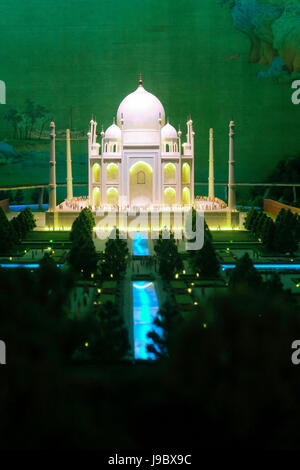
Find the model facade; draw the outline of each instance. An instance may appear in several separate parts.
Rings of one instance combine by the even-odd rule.
[[[145,90],[141,78],[138,88],[121,102],[117,112],[117,119],[105,132],[101,131],[101,146],[97,141],[97,122],[92,119],[88,136],[89,180],[89,202],[93,209],[105,205],[125,207],[152,208],[156,206],[191,205],[194,201],[194,134],[192,120],[187,121],[187,139],[185,143],[181,143],[181,131],[176,129],[166,120],[164,107],[157,97]]]

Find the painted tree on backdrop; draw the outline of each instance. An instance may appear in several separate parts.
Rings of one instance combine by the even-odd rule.
[[[15,201],[17,204],[21,204],[24,200],[24,195],[22,190],[20,189],[19,188],[16,192],[15,197]]]
[[[39,127],[38,136],[40,139],[46,123],[49,121],[50,115],[47,109],[39,104],[35,104],[31,99],[27,99],[25,103],[23,110],[18,110],[14,108],[9,108],[5,114],[4,117],[5,120],[12,125],[13,129],[13,139],[31,139],[33,136],[33,130]]]

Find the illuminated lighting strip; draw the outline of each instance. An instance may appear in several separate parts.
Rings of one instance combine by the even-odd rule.
[[[37,264],[0,264],[0,267],[3,268],[28,268],[35,269],[39,267],[41,265]],[[57,264],[57,268],[58,267],[64,266],[61,264]]]
[[[254,267],[257,269],[300,269],[300,264],[254,264]],[[236,267],[236,265],[234,264],[222,264],[221,266],[223,270],[227,269],[231,269]]]

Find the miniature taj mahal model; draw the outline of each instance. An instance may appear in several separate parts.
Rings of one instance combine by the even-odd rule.
[[[197,210],[204,212],[207,224],[211,227],[226,227],[241,226],[241,221],[236,206],[235,195],[234,122],[230,120],[229,131],[228,189],[228,205],[214,195],[214,142],[213,129],[209,129],[208,196],[194,196],[194,140],[195,134],[192,120],[188,118],[186,139],[183,143],[181,129],[176,130],[166,119],[164,107],[158,98],[145,90],[141,77],[137,89],[122,100],[117,111],[117,117],[105,132],[97,133],[97,121],[92,118],[87,135],[88,141],[88,196],[73,197],[73,187],[70,136],[70,129],[66,130],[67,198],[57,206],[56,195],[55,124],[50,122],[50,159],[49,210],[46,216],[46,226],[69,228],[77,213],[87,206],[95,213],[96,221],[101,219],[105,214],[117,210],[124,213],[143,211],[161,213],[168,211],[174,214],[193,207]],[[171,225],[175,224],[173,215]],[[100,136],[102,142],[96,142]]]
[[[101,132],[102,144],[97,143],[96,122],[91,120],[88,136],[89,182],[89,203],[94,208],[108,204],[125,207],[152,208],[156,206],[189,205],[194,201],[194,133],[191,119],[187,123],[187,142],[181,145],[181,130],[177,131],[170,123],[166,121],[164,107],[157,97],[145,90],[141,78],[138,88],[121,102],[117,112],[117,119],[105,132]],[[180,153],[183,146],[183,154]]]

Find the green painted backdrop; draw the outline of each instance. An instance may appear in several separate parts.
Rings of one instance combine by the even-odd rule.
[[[159,97],[173,125],[180,123],[185,133],[186,116],[191,113],[196,131],[196,180],[206,180],[208,167],[208,128],[213,125],[215,132],[215,178],[221,181],[227,179],[228,141],[228,123],[232,115],[236,122],[236,145],[237,179],[241,181],[262,181],[279,159],[299,154],[300,146],[299,118],[300,106],[291,104],[291,83],[278,83],[271,79],[257,79],[257,72],[264,67],[249,63],[249,38],[235,28],[228,3],[217,0],[80,0],[15,0],[0,2],[0,79],[7,83],[7,105],[0,105],[0,140],[9,140],[11,131],[2,117],[7,106],[22,107],[27,97],[48,108],[54,116],[57,127],[63,129],[69,125],[70,108],[73,107],[73,126],[78,129],[87,129],[92,112],[97,115],[97,120],[106,127],[111,123],[121,99],[136,88],[139,72],[143,74],[145,88]],[[5,165],[1,167],[0,183],[44,180],[48,178],[48,156],[46,146],[43,153],[27,155],[27,161],[20,164]],[[86,165],[78,165],[87,151],[85,144],[72,144],[75,178],[87,180]],[[65,181],[64,146],[58,145],[58,180]]]

